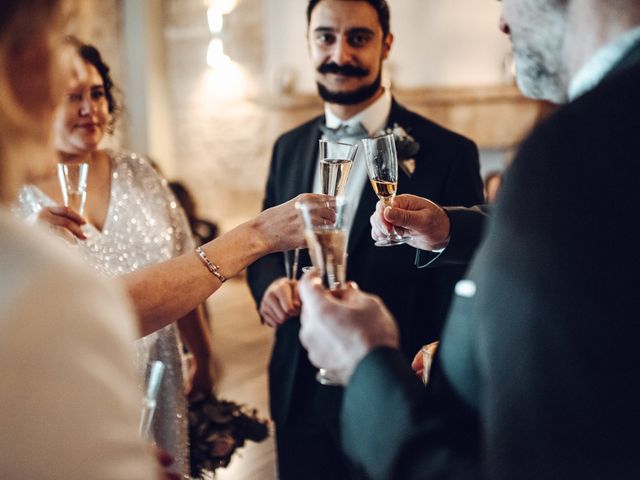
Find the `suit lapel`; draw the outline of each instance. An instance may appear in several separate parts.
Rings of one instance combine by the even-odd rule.
[[[320,116],[311,124],[306,136],[300,143],[299,156],[291,161],[296,165],[292,170],[290,186],[293,187],[289,198],[293,198],[299,194],[311,192],[313,187],[313,181],[317,165],[318,149],[318,141],[321,135],[319,126],[324,123],[324,116]]]
[[[378,200],[370,185],[365,185],[351,229],[348,250],[351,251],[354,246],[359,243],[360,238],[365,234],[369,235],[370,225],[370,216],[375,211],[375,207]],[[392,106],[387,123],[386,128],[390,128],[397,124],[406,128],[410,126],[405,114],[407,111],[392,98]],[[398,175],[398,182],[400,186],[411,179],[399,168]]]
[[[369,185],[365,185],[362,193],[351,229],[348,246],[348,252],[351,252],[365,232],[368,232],[370,227],[370,216],[374,211],[378,199],[374,193],[373,188]]]

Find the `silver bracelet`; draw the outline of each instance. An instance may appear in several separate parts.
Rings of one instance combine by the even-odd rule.
[[[220,268],[209,260],[209,259],[201,248],[197,247],[195,250],[205,267],[222,283],[223,283],[227,280],[225,276],[220,272]]]

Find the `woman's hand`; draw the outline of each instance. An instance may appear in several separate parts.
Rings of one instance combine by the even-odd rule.
[[[254,224],[265,243],[266,253],[292,250],[296,248],[301,248],[305,247],[304,229],[304,224],[300,215],[295,206],[296,202],[303,201],[326,201],[332,199],[333,197],[321,194],[301,194],[296,197],[282,204],[263,211],[255,220]],[[329,220],[335,219],[335,212],[327,207],[326,215]]]
[[[44,207],[38,215],[38,221],[42,222],[48,225],[57,232],[66,237],[69,233],[78,239],[83,240],[87,238],[80,227],[87,222],[77,213],[68,207],[59,206],[53,207]]]

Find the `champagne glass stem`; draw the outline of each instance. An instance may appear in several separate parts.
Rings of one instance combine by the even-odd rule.
[[[296,248],[294,251],[294,256],[291,269],[292,271],[292,275],[291,279],[295,280],[297,277],[297,273],[299,261],[300,248]]]

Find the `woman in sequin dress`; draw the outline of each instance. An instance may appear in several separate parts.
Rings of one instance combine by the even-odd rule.
[[[186,216],[168,186],[146,159],[132,153],[119,153],[97,149],[105,133],[112,125],[118,110],[112,94],[113,87],[108,69],[95,48],[78,44],[78,50],[86,68],[86,78],[68,92],[62,106],[58,109],[55,125],[55,141],[61,162],[89,162],[89,173],[86,212],[87,223],[80,228],[81,220],[73,221],[74,212],[67,212],[70,222],[67,228],[82,240],[72,243],[78,253],[105,276],[116,277],[180,255],[195,248]],[[211,391],[210,353],[208,329],[197,309],[183,318],[141,338],[136,342],[141,385],[151,361],[160,360],[166,365],[153,426],[153,438],[159,446],[174,457],[174,469],[188,479],[189,466],[187,408],[182,371],[182,347],[179,330],[196,362],[195,373],[190,381],[191,393]],[[56,176],[51,176],[33,185],[26,185],[20,192],[18,212],[22,217],[39,216],[46,220],[54,216],[64,218],[58,205],[63,203]]]

